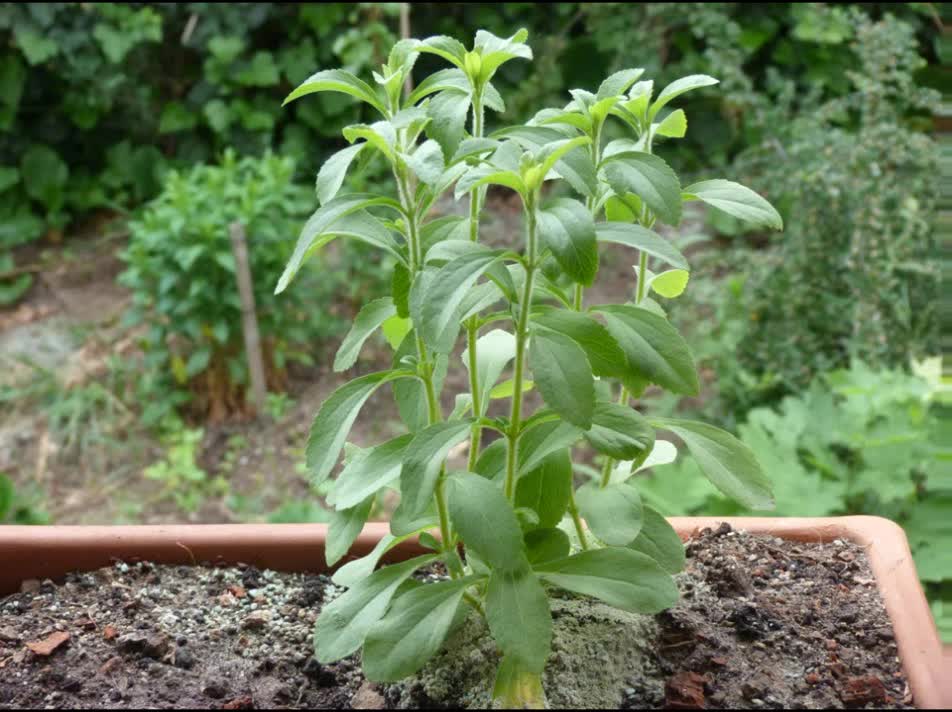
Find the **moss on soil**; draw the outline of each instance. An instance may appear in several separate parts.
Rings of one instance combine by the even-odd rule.
[[[658,625],[652,617],[625,612],[595,601],[563,598],[551,600],[553,619],[553,649],[542,681],[549,708],[618,708],[622,700],[622,691],[631,679],[633,671],[642,671],[646,682],[653,678],[660,691],[661,682],[648,672],[655,667],[651,652],[656,647],[659,633]],[[391,688],[389,698],[399,707],[437,707],[488,708],[491,703],[490,696],[499,658],[485,622],[478,616],[472,614],[448,640],[442,652],[415,677]]]

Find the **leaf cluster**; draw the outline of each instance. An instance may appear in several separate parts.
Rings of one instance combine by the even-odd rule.
[[[333,566],[358,535],[380,491],[397,490],[401,497],[387,536],[369,556],[341,567],[334,579],[350,589],[323,610],[314,632],[318,659],[328,663],[362,649],[364,670],[371,680],[395,680],[416,672],[439,648],[467,605],[485,617],[502,656],[494,695],[508,704],[538,702],[538,680],[551,649],[552,626],[546,591],[553,586],[635,612],[656,613],[678,599],[672,576],[684,562],[680,540],[660,514],[644,504],[632,477],[638,469],[671,458],[672,443],[657,439],[657,430],[673,433],[687,446],[715,487],[750,507],[772,506],[770,485],[751,451],[730,434],[701,422],[646,417],[630,404],[650,383],[681,394],[698,394],[698,377],[690,348],[648,292],[674,299],[687,285],[688,262],[673,245],[652,229],[656,221],[677,226],[684,202],[702,201],[758,226],[781,229],[780,215],[759,194],[739,184],[718,178],[682,187],[679,177],[653,150],[654,142],[680,138],[686,130],[684,111],[670,107],[684,93],[717,83],[705,74],[685,77],[657,90],[640,69],[623,70],[606,78],[594,93],[576,88],[564,108],[540,110],[528,123],[484,134],[484,110],[504,110],[492,79],[502,63],[533,58],[523,30],[505,39],[480,30],[471,49],[448,36],[398,42],[370,83],[343,69],[321,70],[290,93],[285,103],[324,91],[345,94],[377,111],[379,120],[342,129],[350,145],[324,163],[316,181],[320,206],[306,223],[276,291],[285,292],[309,255],[338,237],[370,244],[396,260],[391,296],[366,304],[338,352],[334,368],[349,369],[369,335],[380,327],[394,346],[393,369],[362,375],[329,395],[314,420],[307,446],[307,464],[316,486],[331,477],[359,411],[376,390],[389,385],[409,432],[374,447],[350,452],[327,500],[335,509],[325,553]],[[511,189],[522,201],[525,226],[523,249],[492,249],[478,242],[482,191],[491,184]],[[637,296],[627,304],[584,305],[584,291],[598,277],[599,241],[626,244],[636,258]],[[380,155],[391,167],[397,190],[394,196],[340,192],[348,167],[370,155]],[[456,394],[454,411],[444,416],[439,393],[462,337],[470,391]],[[605,459],[605,470],[576,489],[571,458],[574,446],[589,447]],[[434,553],[373,571],[384,552],[407,537],[419,537]],[[407,97],[402,89],[418,57],[435,54],[451,66],[425,77]],[[470,216],[430,218],[436,198],[446,192],[470,199]],[[416,586],[413,572],[438,560],[447,567],[449,580]],[[467,440],[471,459],[465,471],[450,468],[448,455]],[[602,129],[608,121],[619,122],[629,136],[604,143]],[[491,417],[487,406],[494,396],[509,400],[509,416]],[[543,185],[560,180],[575,195],[548,199]],[[531,414],[524,410],[523,393],[536,389],[545,405]],[[482,449],[483,430],[501,436]]]

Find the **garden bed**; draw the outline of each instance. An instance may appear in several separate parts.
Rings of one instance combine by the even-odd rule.
[[[311,628],[322,606],[340,592],[325,575],[267,572],[244,566],[209,568],[119,564],[90,573],[69,575],[63,584],[33,581],[0,603],[0,705],[15,707],[201,707],[206,708],[485,705],[495,664],[491,640],[474,620],[467,623],[448,640],[446,650],[465,645],[466,656],[443,653],[406,684],[378,686],[365,682],[354,657],[324,667],[311,658]],[[555,642],[545,679],[549,706],[654,707],[909,707],[913,701],[902,670],[892,629],[863,548],[850,542],[806,543],[738,532],[725,525],[696,535],[687,544],[688,566],[677,579],[683,597],[676,608],[654,617],[637,616],[575,598],[554,599]]]

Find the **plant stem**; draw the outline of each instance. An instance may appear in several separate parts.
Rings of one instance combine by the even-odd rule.
[[[575,311],[582,311],[584,295],[584,289],[583,285],[576,283],[574,290],[574,294],[573,307]]]
[[[406,215],[409,253],[411,272],[415,273],[421,271],[423,267],[422,247],[420,243],[416,221],[416,211],[405,173],[395,170],[400,199]],[[424,342],[419,330],[414,329],[420,375],[425,388],[428,410],[428,424],[433,424],[443,419],[433,380],[433,365],[430,359]],[[444,552],[451,552],[455,544],[450,526],[445,493],[445,464],[441,469],[434,493],[439,516],[440,534]],[[447,565],[451,578],[457,578],[459,574],[452,565]]]
[[[531,196],[525,206],[527,218],[527,245],[525,265],[526,275],[522,298],[519,305],[519,317],[516,332],[516,348],[514,365],[513,386],[509,429],[505,485],[504,491],[506,496],[511,502],[514,498],[515,481],[518,458],[518,439],[520,434],[521,424],[525,350],[528,334],[529,317],[531,310],[537,247],[535,200],[535,196]]]
[[[467,334],[467,345],[469,357],[469,376],[473,415],[477,418],[482,416],[481,399],[476,369],[478,332],[477,319],[475,315],[465,323]],[[470,240],[478,243],[479,231],[479,223],[482,204],[483,188],[476,188],[470,195]],[[482,139],[484,114],[481,94],[474,86],[472,137]],[[473,472],[479,455],[482,427],[478,424],[474,424],[471,431],[468,464],[468,470]]]
[[[475,317],[467,323],[468,361],[470,388],[472,399],[472,407],[474,418],[482,417],[482,406],[477,375],[477,349],[478,327],[477,329]],[[473,426],[471,432],[469,457],[468,462],[468,470],[473,473],[478,458],[481,441],[482,426],[477,422]]]
[[[478,242],[479,222],[484,188],[480,187],[470,193],[470,239],[474,242]],[[481,93],[474,88],[472,105],[473,109],[472,138],[483,138],[483,132],[484,112]]]
[[[637,284],[636,301],[636,305],[641,303],[645,295],[647,260],[647,253],[641,250],[639,260],[639,271]]]
[[[589,546],[582,522],[580,517],[575,499],[574,485],[570,490],[570,494],[568,508],[578,536],[582,550],[588,550]]]

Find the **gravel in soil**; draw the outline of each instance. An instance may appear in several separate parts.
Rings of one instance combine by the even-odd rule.
[[[426,706],[453,706],[456,699],[428,699],[418,681],[380,688],[364,681],[356,657],[321,666],[311,655],[311,630],[322,605],[341,593],[326,576],[260,571],[250,567],[174,567],[119,563],[92,573],[70,574],[64,583],[29,581],[21,592],[0,600],[0,708],[383,708],[388,702]],[[715,531],[705,530],[688,543],[688,567],[678,578],[683,600],[673,609],[629,629],[620,617],[618,636],[654,630],[647,660],[618,681],[615,707],[688,709],[701,707],[772,708],[908,708],[912,702],[901,670],[891,628],[862,549],[850,543],[804,544],[736,532],[725,526]],[[571,679],[558,678],[558,685],[573,686]],[[560,698],[549,689],[550,704]]]

